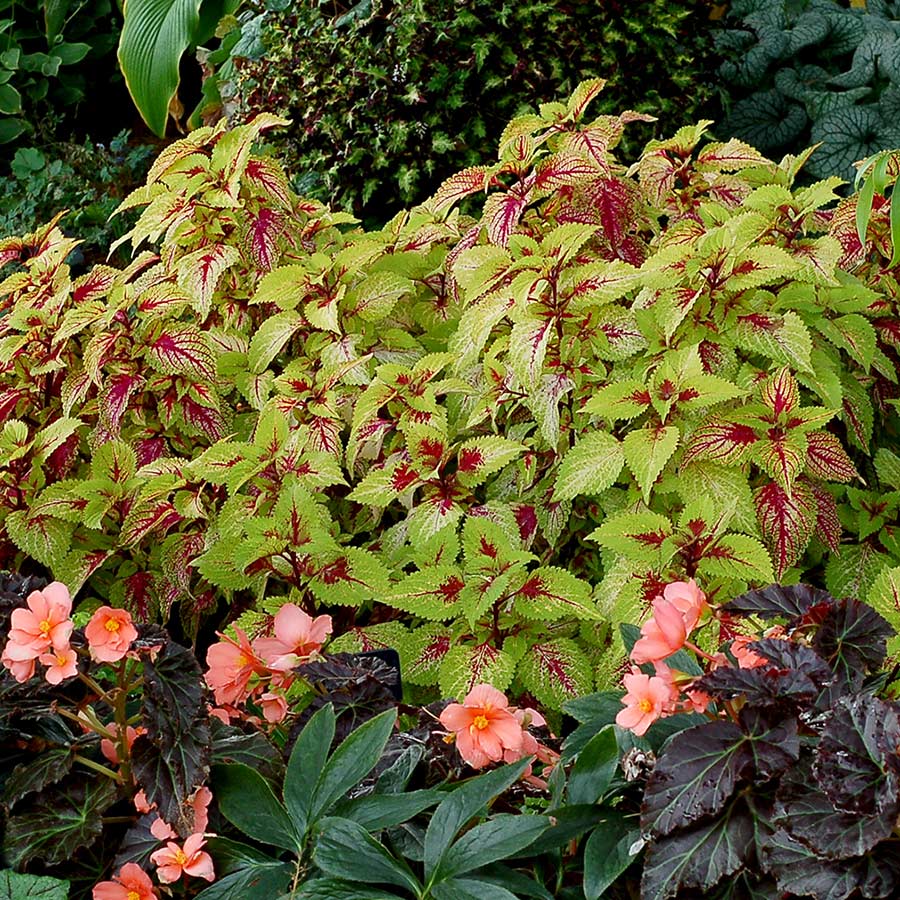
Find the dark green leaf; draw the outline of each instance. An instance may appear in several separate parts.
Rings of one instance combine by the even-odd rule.
[[[238,828],[252,838],[297,853],[302,849],[303,843],[284,807],[276,798],[270,786],[258,773],[246,766],[238,764],[214,767],[212,790],[223,815]]]
[[[445,852],[436,868],[434,878],[443,880],[506,858],[524,849],[546,831],[551,821],[543,816],[501,814],[467,831]]]
[[[53,878],[17,873],[10,870],[1,870],[0,875],[0,900],[30,900],[30,898],[40,898],[40,900],[67,900],[69,892],[69,882]]]
[[[460,829],[482,809],[520,777],[530,762],[526,759],[517,763],[493,770],[455,787],[449,796],[436,809],[426,833],[424,848],[425,877],[430,877],[438,863]]]
[[[151,828],[159,816],[154,810],[139,817],[137,821],[126,831],[118,850],[113,867],[117,871],[124,863],[133,862],[144,868],[151,868],[150,855],[160,848],[160,841],[151,833]]]
[[[643,845],[640,839],[640,831],[634,828],[621,815],[608,815],[597,826],[589,836],[584,846],[584,892],[586,900],[597,900],[607,889],[628,867]]]
[[[276,860],[268,860],[264,862],[251,862],[218,879],[195,896],[195,900],[236,900],[236,898],[272,898],[281,897],[290,886],[294,872],[294,865]]]
[[[372,770],[381,756],[396,720],[396,710],[391,709],[369,720],[347,737],[329,758],[318,778],[310,805],[309,826]]]
[[[564,846],[593,828],[609,811],[595,804],[589,805],[567,805],[553,811],[552,816],[555,823],[541,835],[524,852],[509,857],[535,857]],[[636,815],[633,819],[636,825]]]
[[[405,789],[417,767],[425,755],[425,748],[417,743],[405,748],[390,767],[380,774],[374,788],[375,794],[387,794],[400,793]]]
[[[515,896],[522,898],[537,898],[537,900],[554,900],[553,896],[541,885],[532,879],[514,869],[498,863],[490,866],[481,868],[472,873],[472,877],[479,881],[497,885],[513,892]]]
[[[334,807],[334,815],[351,820],[371,831],[375,831],[396,826],[413,818],[424,810],[437,804],[444,796],[441,792],[433,790],[419,790],[401,794],[372,794],[341,802]]]
[[[811,132],[811,143],[822,144],[811,157],[808,166],[810,173],[820,179],[834,174],[851,181],[854,174],[853,163],[866,158],[883,149],[900,146],[900,132],[895,123],[883,120],[879,113],[877,104],[843,106],[832,110],[814,122]]]
[[[375,888],[367,888],[362,894],[358,883],[348,883],[333,879],[325,879],[317,878],[303,884],[291,900],[399,900],[398,895]]]
[[[49,865],[66,861],[79,849],[94,842],[102,831],[102,814],[117,800],[117,787],[112,780],[104,777],[91,778],[80,773],[70,776],[33,797],[8,819],[4,844],[5,855],[12,864],[20,866],[32,860],[42,860]]]
[[[233,726],[223,724],[220,720],[213,718],[210,723],[212,736],[211,757],[211,764],[221,764],[242,763],[256,770],[272,783],[280,783],[283,779],[284,767],[281,755],[271,742],[261,733],[257,731],[245,733]]]
[[[754,819],[738,798],[723,810],[719,817],[704,820],[692,828],[680,830],[650,843],[645,858],[641,892],[642,900],[663,900],[676,895],[681,888],[691,888],[705,891],[716,885],[721,879],[736,872],[744,866],[753,853],[754,837]],[[693,896],[704,896],[695,892]]]
[[[797,140],[806,128],[808,120],[805,110],[800,104],[789,102],[778,90],[758,91],[734,104],[723,130],[766,152],[783,148]]]
[[[569,802],[573,804],[595,804],[607,790],[618,767],[619,755],[615,726],[607,726],[591,739],[579,755],[569,777],[567,794]]]
[[[284,783],[284,794],[285,804],[299,833],[305,832],[309,825],[309,812],[317,781],[324,768],[335,733],[335,720],[333,708],[330,703],[315,713],[306,725],[296,741],[290,757]]]
[[[468,878],[459,878],[442,882],[434,886],[431,891],[431,895],[437,900],[517,900],[516,895],[501,886],[479,880]]]
[[[416,879],[405,863],[396,859],[360,825],[350,820],[332,817],[322,820],[315,847],[315,862],[324,873],[335,878],[357,882],[394,885],[418,894],[420,887]]]

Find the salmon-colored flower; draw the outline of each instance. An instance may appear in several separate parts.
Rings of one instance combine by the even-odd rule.
[[[174,883],[184,875],[202,878],[208,881],[213,881],[215,877],[212,860],[208,853],[201,849],[205,844],[205,839],[202,833],[194,833],[185,840],[183,847],[172,841],[167,842],[166,847],[151,854],[150,858],[157,867],[157,877],[162,884]]]
[[[649,676],[636,670],[624,677],[626,693],[622,699],[625,708],[616,715],[616,724],[633,732],[638,736],[643,736],[653,722],[662,716],[666,706],[670,702],[671,692],[664,679],[657,676]]]
[[[258,638],[254,643],[254,648],[259,656],[264,659],[270,668],[281,671],[296,667],[313,653],[319,650],[333,628],[331,617],[326,615],[313,618],[295,604],[285,604],[276,615],[274,624],[275,638]]]
[[[455,703],[448,705],[440,715],[440,722],[449,731],[455,733],[457,746],[461,756],[472,768],[480,768],[491,762],[500,761],[508,750],[521,755],[523,744],[523,727],[508,707],[508,702],[503,693],[486,684],[481,684],[472,689],[461,704]]]
[[[208,685],[213,690],[216,702],[219,706],[232,705],[243,702],[249,694],[249,683],[254,674],[264,674],[266,665],[256,654],[246,634],[236,626],[234,630],[238,637],[238,642],[220,633],[222,640],[209,648],[206,659],[208,667],[205,677]]]
[[[11,659],[4,648],[3,654],[0,657],[0,662],[4,667],[10,671],[14,679],[20,683],[24,683],[33,677],[35,673],[35,658],[23,660]]]
[[[54,648],[51,653],[40,654],[39,661],[46,666],[45,677],[48,683],[58,686],[63,680],[73,677],[77,674],[77,655],[71,647]]]
[[[755,642],[755,638],[740,636],[732,641],[731,648],[731,652],[737,661],[740,668],[745,669],[753,668],[765,665],[769,662],[765,657],[748,648],[748,644]]]
[[[13,662],[35,659],[52,647],[60,649],[67,647],[74,626],[70,617],[72,601],[68,589],[61,582],[53,582],[41,590],[32,592],[26,599],[27,608],[13,609],[10,622],[9,639],[4,652]]]
[[[100,741],[100,748],[101,752],[107,760],[114,764],[118,764],[120,762],[116,746],[112,739],[105,738]],[[143,727],[126,726],[126,741],[129,752],[135,740],[138,736],[146,733],[147,729]],[[115,738],[118,733],[118,728],[115,722],[107,724],[106,728]]]
[[[93,658],[100,662],[114,662],[123,658],[127,653],[131,644],[137,637],[137,631],[127,610],[103,606],[96,610],[85,629],[85,636],[88,641]]]
[[[701,591],[694,580],[690,578],[689,582],[673,582],[664,587],[663,598],[674,606],[681,613],[688,633],[695,627],[701,616],[708,609],[708,605],[705,594]]]
[[[711,701],[710,696],[703,691],[695,689],[687,689],[685,695],[687,699],[687,703],[690,710],[696,713],[705,713]]]
[[[193,833],[202,834],[206,831],[208,823],[208,808],[212,798],[212,793],[208,787],[202,786],[194,794],[190,800],[193,812]],[[150,827],[151,834],[159,840],[175,840],[177,835],[173,828],[158,815]]]
[[[631,653],[632,661],[639,664],[661,661],[683,647],[688,633],[682,613],[671,603],[662,597],[658,597],[652,602],[653,616],[641,628],[641,638],[635,643]]]
[[[152,809],[156,807],[156,804],[150,804],[144,790],[142,788],[134,795],[133,802],[137,811],[142,814],[149,813]]]
[[[671,668],[664,663],[660,662],[654,662],[655,675],[665,683],[669,690],[669,698],[664,707],[665,713],[671,713],[675,711],[676,705],[680,699],[680,690],[678,685],[675,680],[675,674]]]
[[[158,895],[149,876],[135,863],[126,863],[121,868],[118,874],[114,876],[114,880],[101,882],[93,888],[93,900],[155,900]]]
[[[274,724],[282,721],[286,716],[288,709],[288,705],[286,699],[283,694],[274,692],[266,692],[258,699],[262,708],[264,718],[269,722]]]

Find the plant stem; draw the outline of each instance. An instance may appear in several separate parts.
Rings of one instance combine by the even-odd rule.
[[[117,782],[122,783],[123,779],[120,774],[97,762],[88,758],[84,757],[76,753],[73,757],[74,762],[80,763],[87,767],[104,775],[112,779]]]

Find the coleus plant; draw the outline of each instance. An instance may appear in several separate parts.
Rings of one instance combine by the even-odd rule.
[[[886,640],[893,632],[886,620],[866,604],[801,584],[752,590],[720,606],[715,615],[728,619],[733,636],[739,624],[748,631],[723,645],[728,652],[699,657],[707,671],[695,678],[671,654],[683,644],[665,625],[665,609],[660,605],[632,649],[633,660],[656,662],[625,677],[629,692],[617,720],[641,735],[650,722],[683,703],[706,712],[707,720],[676,733],[661,749],[645,785],[640,828],[647,841],[641,895],[646,900],[663,900],[682,891],[700,891],[708,897],[759,896],[803,897],[888,897],[897,894],[898,841],[895,831],[900,793],[897,777],[900,712],[883,669]],[[754,636],[754,622],[779,623]],[[668,635],[670,646],[660,648],[660,634]]]
[[[836,200],[834,179],[795,191],[791,185],[806,156],[772,163],[739,141],[703,145],[704,124],[652,144],[629,171],[612,154],[633,113],[589,119],[584,112],[604,84],[596,80],[506,127],[497,164],[468,169],[448,180],[431,200],[371,233],[351,229],[349,218],[293,196],[279,167],[251,153],[254,138],[280,121],[268,115],[233,131],[204,127],[166,149],[124,207],[143,209],[129,239],[140,253],[125,271],[103,266],[72,282],[65,259],[72,246],[52,224],[1,249],[15,270],[0,286],[0,448],[0,560],[34,560],[75,588],[83,584],[143,620],[176,620],[190,639],[205,617],[251,606],[250,631],[287,600],[314,614],[330,607],[345,650],[397,646],[410,681],[461,697],[480,681],[531,692],[549,708],[591,689],[622,657],[602,651],[667,581],[702,573],[711,597],[813,565],[842,539],[833,485],[858,478],[846,445],[863,461],[893,410],[870,400],[894,378],[894,350],[871,323],[896,320],[893,302],[836,267],[842,248],[823,209]],[[460,214],[457,202],[482,203],[480,218]]]

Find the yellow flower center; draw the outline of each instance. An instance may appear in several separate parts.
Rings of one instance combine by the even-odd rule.
[[[647,698],[643,698],[638,702],[638,706],[641,711],[645,713],[650,713],[653,708],[653,704],[651,700]]]
[[[108,618],[104,624],[105,629],[109,632],[112,633],[118,632],[121,626],[120,621],[114,618]]]
[[[245,667],[249,662],[248,658],[244,654],[240,654],[237,658],[236,662],[238,667]]]
[[[183,850],[180,849],[175,852],[175,860],[178,865],[182,866],[189,860]]]
[[[142,900],[140,895],[137,891],[133,891],[133,890],[128,892],[126,900]]]
[[[59,666],[63,666],[67,664],[68,660],[67,656],[63,654],[56,654],[56,664]]]
[[[487,717],[483,715],[477,715],[473,721],[473,726],[479,730],[483,730],[487,728],[489,723]]]
[[[52,625],[49,620],[44,620],[39,623],[39,630],[42,634],[47,635],[51,631]]]

